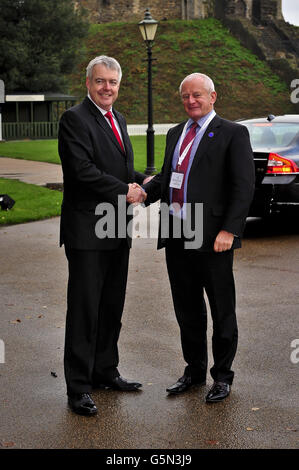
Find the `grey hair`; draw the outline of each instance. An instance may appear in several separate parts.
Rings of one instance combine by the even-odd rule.
[[[91,81],[92,77],[93,67],[96,65],[101,64],[110,69],[115,70],[118,72],[118,79],[119,83],[121,82],[122,74],[121,66],[120,65],[117,60],[111,57],[106,56],[102,55],[103,56],[98,56],[94,58],[94,59],[90,61],[86,68],[86,75]]]
[[[179,89],[180,95],[181,93],[182,87],[186,80],[187,81],[195,78],[199,78],[203,79],[204,85],[209,94],[215,91],[215,88],[213,80],[208,76],[204,74],[200,73],[192,73],[184,78],[180,85]]]

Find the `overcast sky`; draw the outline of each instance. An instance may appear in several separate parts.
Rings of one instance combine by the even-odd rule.
[[[299,0],[282,0],[282,10],[285,20],[292,24],[299,26]]]

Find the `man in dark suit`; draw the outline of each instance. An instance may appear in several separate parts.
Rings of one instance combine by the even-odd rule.
[[[214,105],[217,97],[212,79],[203,74],[194,73],[186,77],[180,87],[182,102],[189,119],[168,131],[166,143],[165,158],[161,172],[143,186],[147,194],[146,206],[161,198],[161,204],[170,208],[165,217],[165,209],[161,209],[158,248],[165,247],[167,266],[176,316],[180,327],[183,355],[187,364],[183,376],[173,385],[166,389],[171,394],[180,394],[195,384],[202,385],[206,383],[207,363],[207,312],[204,297],[204,289],[209,301],[213,323],[212,345],[214,364],[210,371],[214,383],[206,398],[206,402],[219,402],[228,396],[234,375],[231,366],[236,352],[238,334],[235,307],[235,290],[233,272],[233,249],[241,247],[241,238],[254,190],[254,169],[253,156],[247,129],[243,126],[223,119],[215,114]]]
[[[61,215],[61,236],[60,245],[64,244],[69,270],[64,363],[68,398],[68,403],[74,412],[88,416],[97,413],[97,408],[90,394],[93,388],[111,388],[122,391],[135,391],[141,387],[141,383],[129,381],[120,376],[117,368],[119,360],[117,343],[121,327],[121,317],[124,304],[131,239],[127,233],[126,227],[119,227],[118,221],[122,219],[125,226],[128,221],[126,208],[127,202],[136,201],[143,202],[144,193],[137,183],[143,183],[145,176],[134,171],[133,162],[133,151],[129,138],[124,117],[112,107],[117,97],[121,79],[121,67],[115,59],[102,55],[92,60],[87,67],[86,85],[88,90],[88,95],[82,103],[66,111],[61,118],[59,130],[59,154],[61,159],[64,179],[64,194]],[[112,210],[112,232],[107,229],[108,236],[99,235],[96,228],[108,205]],[[119,209],[124,210],[125,218],[120,219],[117,214]]]

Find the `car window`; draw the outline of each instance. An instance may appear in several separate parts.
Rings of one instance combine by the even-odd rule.
[[[255,147],[268,149],[272,147],[282,147],[289,146],[296,137],[299,141],[299,123],[264,123],[258,122],[256,123],[243,123],[248,129],[250,136],[251,143],[253,148]]]

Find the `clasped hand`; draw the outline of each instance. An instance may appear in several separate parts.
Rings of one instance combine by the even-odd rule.
[[[136,183],[130,183],[129,186],[129,190],[127,194],[126,199],[130,204],[134,204],[143,203],[146,199],[147,195],[145,191]]]

